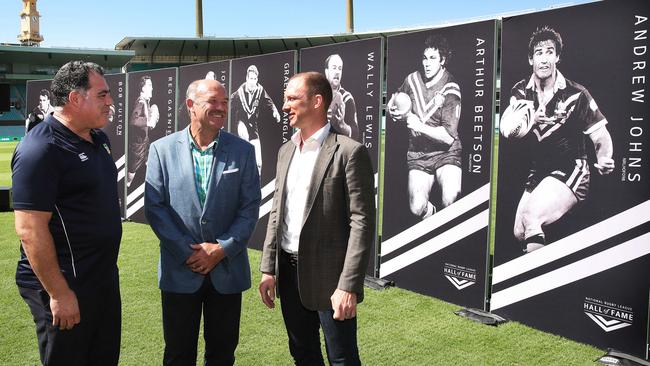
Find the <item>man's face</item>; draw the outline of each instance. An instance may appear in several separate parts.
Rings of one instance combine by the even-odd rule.
[[[142,88],[142,95],[144,99],[150,100],[152,96],[152,93],[153,87],[151,79],[147,79],[145,82],[145,83]]]
[[[325,71],[325,75],[330,84],[334,90],[339,88],[342,76],[342,72],[343,62],[340,56],[334,54],[330,59],[328,63],[327,67]]]
[[[539,42],[534,48],[532,58],[528,60],[533,69],[533,73],[536,78],[540,80],[544,80],[555,75],[556,65],[559,60],[559,57],[556,52],[555,43],[550,40]]]
[[[313,97],[310,97],[303,78],[299,77],[290,80],[285,91],[285,95],[283,107],[283,111],[288,114],[289,123],[292,128],[303,128],[316,121],[314,118],[315,113],[315,109],[313,105]]]
[[[39,98],[39,107],[42,111],[46,111],[48,110],[50,106],[50,102],[49,98],[45,95],[40,95]]]
[[[109,87],[104,77],[94,72],[90,72],[89,77],[89,89],[81,93],[79,100],[78,117],[79,121],[83,122],[85,128],[102,128],[109,122],[110,108],[113,103]]]
[[[227,118],[228,101],[224,87],[218,82],[214,80],[202,80],[197,89],[195,99],[189,107],[191,112],[191,123],[198,128],[210,130],[214,133],[218,131],[225,125]]]
[[[246,89],[248,90],[252,90],[256,88],[258,84],[258,76],[256,73],[252,72],[248,72],[246,79]]]
[[[435,77],[440,71],[446,60],[440,58],[440,54],[438,50],[433,48],[426,48],[423,53],[422,61],[425,77],[428,79]]]

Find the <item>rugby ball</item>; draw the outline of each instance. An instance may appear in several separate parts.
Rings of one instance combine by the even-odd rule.
[[[412,103],[410,98],[407,93],[399,92],[395,94],[393,103],[394,111],[398,114],[404,114],[408,113],[411,109]]]
[[[512,102],[503,114],[500,121],[499,128],[502,135],[506,138],[522,138],[529,132],[533,124],[534,108],[532,101],[522,100],[517,100]]]

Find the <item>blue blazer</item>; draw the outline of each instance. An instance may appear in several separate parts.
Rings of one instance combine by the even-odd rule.
[[[251,283],[247,244],[257,222],[261,197],[259,177],[253,145],[221,129],[218,145],[215,150],[211,177],[204,206],[201,208],[196,187],[190,139],[187,128],[156,141],[151,145],[147,163],[145,194],[145,214],[153,230],[160,240],[159,285],[161,290],[179,293],[192,293],[198,291],[205,277],[190,270],[184,261],[193,253],[190,244],[219,241],[227,256],[209,273],[214,289],[223,294],[239,293],[251,287]]]

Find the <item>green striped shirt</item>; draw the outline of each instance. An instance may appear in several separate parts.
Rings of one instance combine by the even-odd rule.
[[[214,157],[214,152],[218,144],[218,134],[216,139],[208,145],[208,146],[203,152],[196,144],[191,135],[190,129],[188,127],[188,132],[191,144],[191,152],[193,160],[196,187],[201,207],[203,207],[206,199],[208,186],[210,182],[212,168]]]

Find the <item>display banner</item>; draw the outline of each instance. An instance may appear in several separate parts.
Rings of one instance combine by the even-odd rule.
[[[650,115],[646,100],[648,73],[648,36],[650,3],[643,0],[597,2],[503,19],[502,42],[500,125],[496,223],[491,311],[542,330],[603,348],[608,347],[647,358],[648,300],[650,285],[650,236],[649,143],[647,125]]]
[[[189,125],[190,121],[189,114],[185,102],[185,94],[190,83],[196,80],[205,79],[211,79],[216,80],[222,83],[226,89],[228,96],[230,93],[230,80],[229,76],[230,70],[230,60],[220,61],[183,66],[179,68],[178,87],[177,128],[178,132]]]
[[[383,229],[381,251],[380,277],[394,281],[397,286],[458,304],[483,309],[485,304],[488,243],[491,143],[494,109],[496,21],[492,20],[388,37],[387,49],[387,93],[384,184],[383,193]]]
[[[372,160],[376,194],[378,185],[379,135],[380,137],[382,97],[381,91],[382,83],[383,37],[368,39],[301,49],[300,54],[300,72],[315,71],[325,74],[333,89],[333,100],[328,111],[328,121],[337,132],[350,137],[364,144],[368,151]],[[368,265],[367,274],[375,276],[377,252],[372,248],[373,255]]]
[[[126,217],[136,222],[147,223],[144,214],[144,197],[146,166],[150,144],[158,139],[175,132],[176,118],[176,112],[177,68],[167,68],[156,70],[128,73],[128,97],[127,112],[128,120],[127,137],[128,145],[126,183],[127,187],[126,206]]]
[[[109,118],[109,123],[102,129],[108,136],[111,146],[111,154],[115,163],[118,173],[117,180],[120,209],[122,217],[125,217],[124,212],[124,203],[125,183],[124,179],[126,174],[126,156],[125,152],[126,136],[126,130],[125,126],[126,116],[126,96],[127,90],[125,73],[118,74],[104,75],[110,89],[111,96],[113,100],[113,104]]]
[[[37,124],[43,121],[46,116],[54,112],[54,108],[50,89],[52,79],[48,79],[46,80],[31,80],[26,82],[26,105],[27,119],[25,122],[25,127],[33,128]]]
[[[234,134],[250,142],[255,147],[256,161],[260,172],[261,194],[262,199],[257,226],[249,242],[249,248],[261,250],[265,236],[268,217],[272,204],[275,187],[275,176],[278,150],[282,144],[290,140],[292,129],[289,124],[288,117],[282,110],[285,88],[290,77],[295,74],[296,66],[296,51],[281,52],[242,58],[232,60],[230,72],[232,89],[230,97],[229,124],[229,130]]]

